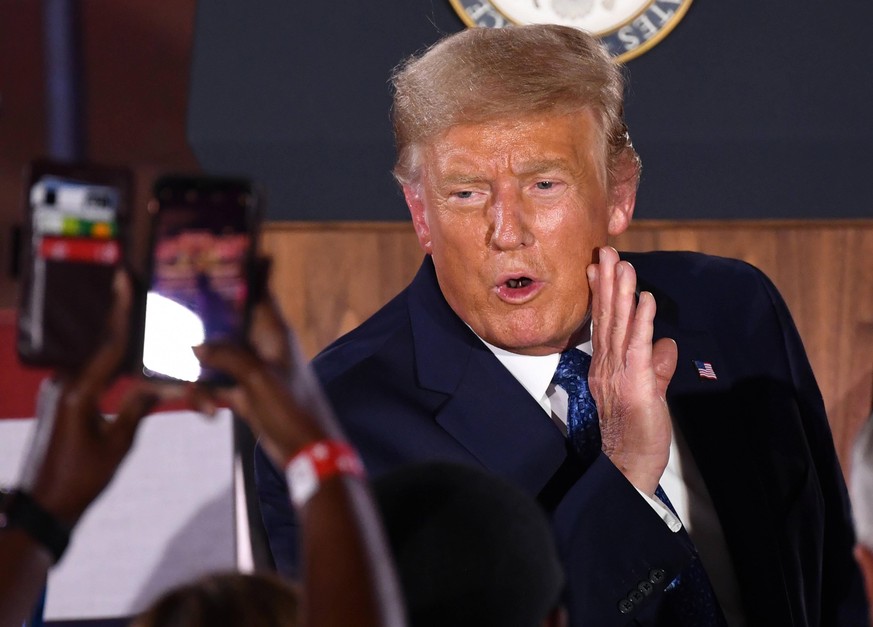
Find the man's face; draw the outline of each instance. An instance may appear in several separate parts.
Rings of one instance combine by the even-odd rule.
[[[560,351],[576,340],[587,318],[590,299],[586,268],[593,260],[596,248],[606,244],[608,235],[623,233],[632,216],[635,188],[629,183],[608,190],[605,143],[600,125],[589,110],[572,114],[539,114],[513,119],[452,127],[422,148],[419,183],[403,187],[421,247],[432,256],[440,288],[452,309],[485,341],[516,353],[542,355]]]

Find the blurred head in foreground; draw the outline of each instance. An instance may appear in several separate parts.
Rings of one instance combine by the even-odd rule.
[[[288,583],[275,576],[259,574],[222,573],[211,575],[169,591],[132,622],[130,627],[294,627],[298,625],[298,599],[295,589]]]
[[[411,627],[464,626],[527,627],[564,625],[566,619],[560,598],[563,586],[563,576],[549,523],[540,507],[531,497],[501,479],[474,468],[446,463],[428,463],[404,467],[376,479],[374,488],[400,577]]]

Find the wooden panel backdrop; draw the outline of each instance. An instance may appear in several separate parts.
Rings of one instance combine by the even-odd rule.
[[[791,309],[807,349],[826,402],[837,447],[845,470],[852,439],[873,404],[873,221],[772,222],[682,222],[640,221],[612,243],[622,250],[690,250],[743,259],[762,269],[775,282]],[[311,356],[341,334],[355,327],[406,285],[419,265],[421,254],[409,223],[275,223],[267,226],[262,248],[275,259],[272,286],[289,321],[294,325],[307,354]],[[737,303],[737,314],[742,316],[742,305]]]

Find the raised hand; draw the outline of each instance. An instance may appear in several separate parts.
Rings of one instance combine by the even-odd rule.
[[[235,387],[211,391],[217,401],[229,406],[248,423],[261,438],[261,442],[268,454],[279,467],[283,467],[292,455],[308,444],[327,437],[337,437],[338,433],[332,415],[317,383],[299,349],[293,336],[281,320],[272,301],[263,301],[254,308],[250,341],[253,349],[228,344],[216,343],[195,347],[195,353],[203,365],[226,372],[236,381]]]
[[[119,271],[114,284],[115,302],[108,321],[106,338],[102,346],[80,372],[74,375],[57,378],[50,386],[61,387],[55,408],[48,408],[48,414],[39,418],[47,423],[38,427],[51,430],[45,450],[33,452],[35,458],[28,461],[32,467],[33,479],[29,487],[31,495],[42,507],[70,526],[74,524],[89,505],[109,483],[131,446],[140,420],[158,400],[155,388],[146,382],[135,382],[126,393],[116,418],[104,418],[99,409],[100,397],[113,380],[124,357],[128,341],[131,300],[131,287],[128,277]]]
[[[301,505],[295,505],[301,527],[300,540],[303,552],[302,624],[314,627],[326,625],[401,626],[405,624],[399,586],[389,555],[390,551],[366,482],[356,476],[336,474],[319,484],[317,491]],[[308,445],[325,440],[344,440],[343,435],[313,373],[271,299],[263,298],[255,307],[248,347],[214,343],[194,348],[202,365],[224,371],[237,381],[233,388],[208,391],[217,401],[228,405],[249,424],[278,468],[286,470],[292,457]]]
[[[128,391],[115,418],[107,420],[99,411],[100,398],[115,376],[126,351],[131,300],[131,286],[126,276],[119,271],[115,283],[115,301],[107,325],[108,331],[104,344],[79,373],[58,375],[42,384],[38,406],[38,417],[34,443],[26,460],[20,489],[38,507],[57,521],[59,527],[70,529],[111,480],[130,448],[138,425],[157,399],[156,391],[146,382],[135,383]],[[46,574],[61,548],[50,546],[29,531],[13,526],[0,532],[0,625],[21,625],[31,613],[44,585]]]
[[[592,293],[592,332],[593,354],[589,377],[590,388],[599,412],[603,451],[635,487],[647,495],[653,496],[668,461],[672,429],[666,398],[667,387],[675,371],[678,353],[673,339],[663,338],[653,345],[653,324],[656,308],[654,297],[648,292],[640,292],[638,303],[635,296],[636,274],[631,264],[620,260],[617,252],[610,246],[600,249],[598,263],[591,264],[587,270]]]

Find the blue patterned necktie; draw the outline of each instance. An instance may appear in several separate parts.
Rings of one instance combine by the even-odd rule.
[[[597,409],[589,389],[588,375],[591,359],[589,355],[574,348],[562,352],[553,380],[554,383],[561,386],[568,394],[568,407],[567,416],[568,436],[579,456],[586,465],[592,462],[601,449],[601,439]]]
[[[574,347],[562,353],[552,382],[562,387],[568,394],[568,408],[567,415],[568,437],[582,462],[587,465],[593,462],[601,448],[601,441],[598,412],[588,385],[588,373],[592,357]],[[726,623],[715,596],[712,586],[699,558],[695,555],[693,561],[667,586],[663,611],[659,617],[659,624],[681,627],[725,627]],[[662,488],[658,486],[656,496],[675,513],[674,509]]]

